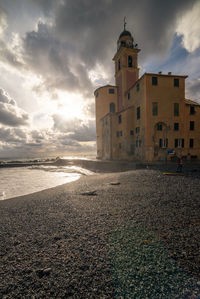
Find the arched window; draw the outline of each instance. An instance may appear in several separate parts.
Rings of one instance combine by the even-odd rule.
[[[111,114],[113,112],[115,112],[115,104],[114,103],[110,103],[110,110]]]

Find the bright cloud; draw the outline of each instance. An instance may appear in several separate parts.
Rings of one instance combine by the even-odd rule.
[[[29,117],[27,113],[18,107],[17,108],[16,102],[12,99],[10,97],[3,89],[0,89],[0,123],[8,126],[15,127],[26,125],[28,124],[28,121]]]
[[[192,8],[183,15],[179,20],[177,26],[177,32],[179,35],[183,35],[183,45],[189,52],[193,52],[194,51],[198,48],[200,47],[200,2],[198,1],[197,1]]]

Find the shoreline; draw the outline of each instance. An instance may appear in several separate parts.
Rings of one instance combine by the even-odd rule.
[[[199,254],[199,219],[200,211],[198,198],[200,177],[198,172],[191,172],[190,176],[176,177],[165,177],[159,169],[137,169],[124,172],[97,174],[90,176],[82,176],[79,180],[31,194],[5,200],[0,202],[1,215],[0,220],[1,229],[0,234],[0,257],[2,266],[0,272],[0,295],[4,298],[11,298],[19,296],[35,296],[47,298],[64,297],[88,298],[97,297],[111,298],[130,295],[134,297],[149,295],[145,279],[151,287],[150,294],[155,286],[152,277],[164,277],[162,281],[155,282],[159,287],[173,285],[173,287],[164,290],[162,295],[168,298],[185,298],[175,296],[189,292],[192,298],[198,298],[200,292],[198,283],[200,279],[199,272],[200,263]],[[125,248],[126,255],[120,254],[119,259],[128,259],[131,255],[130,249],[137,245],[144,254],[140,263],[132,266],[133,259],[130,260],[130,268],[128,272],[125,265],[120,268],[125,276],[130,270],[130,276],[139,266],[135,277],[131,276],[124,280],[120,276],[117,266],[116,256]],[[145,276],[148,272],[145,267],[154,268],[156,263],[151,255],[152,251],[163,257],[159,269],[163,273]],[[167,270],[161,266],[165,264],[165,258],[173,263],[169,277],[164,275]],[[138,287],[134,289],[131,285],[130,277]],[[181,287],[179,284],[176,272],[181,279]],[[140,286],[139,281],[143,281],[144,287]],[[137,278],[138,273],[143,273]]]
[[[109,172],[118,172],[144,168],[148,167],[159,168],[168,167],[166,168],[177,167],[177,161],[159,161],[147,162],[127,160],[111,160],[89,159],[82,159],[74,158],[64,159],[60,158],[58,159],[48,159],[43,161],[31,160],[16,162],[18,161],[12,161],[6,162],[0,161],[0,168],[20,167],[37,166],[43,166],[47,165],[52,166],[79,166],[85,168],[89,170],[93,169],[94,172],[98,172],[102,173]],[[200,160],[192,161],[184,161],[183,164],[187,168],[192,168],[196,167],[200,169]]]
[[[146,169],[152,170],[156,170],[162,172],[167,172],[174,173],[176,172],[177,164],[173,162],[161,163],[142,163],[130,161],[112,161],[108,160],[102,161],[103,160],[81,159],[57,159],[56,161],[46,162],[35,162],[29,163],[25,162],[21,162],[17,164],[9,163],[8,165],[0,164],[0,168],[13,168],[17,167],[17,168],[33,166],[48,166],[63,167],[67,166],[71,167],[76,166],[92,172],[94,173],[89,175],[111,173],[121,173],[133,170]],[[200,177],[200,163],[189,162],[185,162],[183,166],[183,176],[190,176],[194,174]],[[73,180],[72,182],[68,182],[60,184],[51,188],[51,187],[46,188],[36,191],[29,193],[11,197],[7,198],[2,198],[0,201],[5,200],[12,199],[17,197],[26,196],[43,191],[57,187],[67,184],[67,185],[74,182]],[[81,176],[77,180],[79,181],[82,176],[88,176],[88,174],[83,172],[77,171]]]

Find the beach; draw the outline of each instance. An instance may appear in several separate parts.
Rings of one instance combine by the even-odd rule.
[[[101,173],[101,168],[92,176],[83,176],[77,181],[35,193],[11,199],[0,201],[0,298],[200,298],[200,257],[199,252],[200,244],[200,205],[199,201],[200,181],[200,172],[198,167],[188,167],[183,176],[172,176],[163,174],[165,167],[146,166],[140,169],[127,170],[127,166],[118,168],[107,167],[106,173]],[[91,165],[87,169],[94,170]],[[170,166],[172,171],[176,166]]]

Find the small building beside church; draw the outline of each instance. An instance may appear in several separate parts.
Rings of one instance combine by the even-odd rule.
[[[120,35],[117,44],[117,51],[113,58],[115,65],[115,85],[108,85],[100,87],[95,90],[96,116],[97,152],[97,158],[101,159],[122,160],[157,161],[171,160],[176,156],[182,157],[188,160],[193,159],[200,159],[200,105],[196,102],[185,98],[185,80],[188,76],[177,75],[170,72],[168,74],[158,73],[145,73],[139,78],[138,57],[140,50],[134,40],[130,32],[125,29]]]

